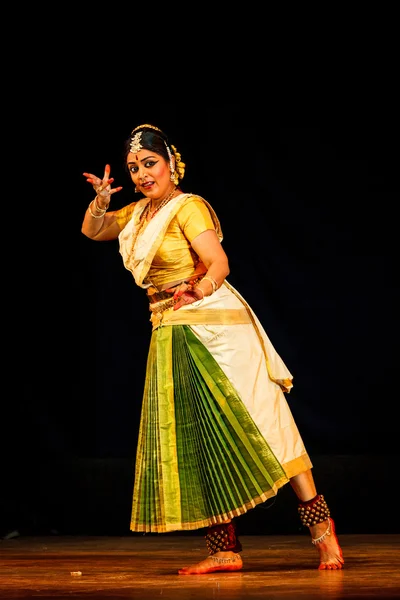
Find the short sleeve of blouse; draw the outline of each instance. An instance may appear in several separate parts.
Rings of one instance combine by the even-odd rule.
[[[215,230],[213,221],[209,211],[205,203],[199,197],[193,197],[188,200],[180,209],[177,214],[177,218],[179,225],[184,232],[186,238],[191,242],[201,233],[210,229]]]
[[[130,220],[131,219],[136,202],[134,202],[116,211],[115,211],[114,215],[121,230],[121,232]]]

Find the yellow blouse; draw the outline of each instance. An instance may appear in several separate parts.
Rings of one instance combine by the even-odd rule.
[[[199,259],[191,245],[192,241],[201,233],[210,229],[216,230],[208,208],[202,199],[197,196],[192,196],[178,211],[171,221],[162,242],[155,255],[151,266],[146,277],[146,281],[151,283],[158,288],[167,283],[187,278],[194,274]],[[136,203],[132,203],[116,212],[116,219],[122,231],[130,219]]]

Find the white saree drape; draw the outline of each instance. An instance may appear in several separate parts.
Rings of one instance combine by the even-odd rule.
[[[289,478],[312,467],[311,462],[284,394],[292,388],[292,375],[271,342],[255,313],[236,289],[226,281],[218,291],[201,301],[183,307],[175,312],[172,308],[166,310],[160,315],[153,313],[151,319],[154,331],[160,328],[186,324],[211,355],[230,382],[259,431],[283,469],[288,483]],[[138,202],[131,220],[119,235],[120,251],[126,268],[131,271],[137,285],[145,289],[150,285],[145,282],[146,276],[171,220],[191,194],[182,194],[169,202],[151,221],[132,246],[141,213],[148,200]],[[218,236],[222,241],[222,235],[218,219],[211,206],[207,202]]]

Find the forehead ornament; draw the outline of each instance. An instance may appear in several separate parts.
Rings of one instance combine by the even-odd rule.
[[[142,149],[141,140],[143,131],[139,131],[131,138],[130,145],[130,150],[132,153],[136,153],[140,151]]]
[[[130,149],[132,153],[137,153],[142,149],[141,138],[144,131],[137,131],[144,128],[148,128],[162,133],[161,129],[157,127],[150,124],[143,124],[138,126],[132,130],[131,135]]]

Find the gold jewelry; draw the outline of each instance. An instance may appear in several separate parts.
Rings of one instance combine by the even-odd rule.
[[[91,207],[91,206],[94,200],[92,200],[89,205],[88,208],[88,210],[91,216],[96,219],[103,218],[104,216],[106,211],[102,212],[102,214],[98,215],[96,215],[92,212]]]
[[[107,210],[109,205],[109,202],[106,207],[107,208],[103,208],[99,206],[98,201],[98,196],[96,196],[94,200],[95,208],[98,212],[103,212],[104,214]]]
[[[133,237],[132,245],[132,249],[133,249],[136,243],[136,241],[139,235],[144,227],[145,223],[146,223],[147,215],[149,211],[150,201],[144,208],[139,218],[139,220],[136,227],[136,231]]]
[[[133,129],[131,133],[131,136],[130,149],[132,153],[138,153],[142,148],[141,140],[143,131],[137,131],[145,128],[149,128],[157,131],[162,133],[161,129],[155,126],[148,124],[142,124]]]
[[[170,180],[175,183],[176,186],[179,182],[179,178],[175,170],[172,158],[172,153],[168,145],[165,143],[166,148],[169,158],[170,177]]]
[[[214,278],[209,275],[205,275],[203,278],[203,280],[209,280],[212,286],[212,293],[209,295],[211,295],[216,292],[218,288],[218,284]]]
[[[205,295],[205,294],[202,288],[198,287],[194,288],[202,293],[202,298],[200,298],[199,300],[195,300],[198,301],[197,307],[198,306],[203,302]],[[192,291],[194,292],[195,290],[193,289]]]
[[[170,178],[177,186],[180,178],[182,180],[184,176],[186,164],[181,159],[181,155],[172,143],[170,149],[166,141],[164,141],[170,161],[170,167],[171,173]],[[152,129],[164,135],[164,132],[159,128],[150,124],[142,124],[133,129],[131,133],[130,149],[132,153],[138,153],[143,147],[141,142],[143,133],[142,129],[147,128]],[[173,166],[171,149],[175,157],[175,169]]]
[[[148,128],[153,129],[162,133],[162,130],[157,127],[150,124],[143,124],[138,126],[131,131],[131,135],[136,131],[143,128]]]
[[[143,131],[138,131],[131,139],[130,146],[130,150],[132,153],[136,153],[140,151],[142,149],[141,140],[142,135]]]
[[[181,154],[177,150],[175,146],[171,144],[171,147],[175,157],[175,169],[172,159],[172,152],[166,142],[165,144],[166,148],[169,158],[169,165],[171,173],[170,176],[170,180],[174,182],[176,186],[179,182],[179,179],[183,179],[185,171],[185,164],[181,160]]]
[[[132,251],[136,243],[138,237],[142,231],[144,227],[147,220],[147,215],[150,214],[150,221],[154,216],[161,208],[167,204],[167,203],[172,197],[176,189],[175,186],[172,191],[151,214],[150,209],[150,205],[151,201],[148,202],[144,208],[140,216],[136,227],[136,231],[133,237],[132,244]]]
[[[175,192],[176,188],[175,185],[172,191],[156,208],[153,212],[152,211],[151,213],[149,208],[150,221],[158,211],[164,206],[165,206],[172,197]],[[150,201],[149,205],[151,203]]]

